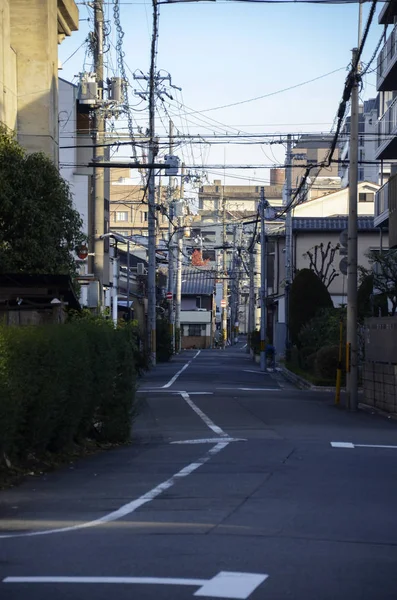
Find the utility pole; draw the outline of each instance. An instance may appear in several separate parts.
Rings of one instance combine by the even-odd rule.
[[[249,283],[249,334],[250,336],[255,329],[255,260],[254,249],[252,248],[249,254],[249,274],[250,278]]]
[[[173,177],[169,175],[168,190],[168,214],[169,218],[168,227],[168,291],[172,293],[172,298],[169,304],[169,318],[173,352],[175,352],[174,310],[175,304],[175,293],[174,270],[174,228],[172,223],[174,216],[173,189]],[[173,155],[173,148],[174,126],[171,119],[169,122],[169,154]]]
[[[177,262],[176,285],[176,295],[175,318],[175,352],[179,353],[181,349],[181,323],[180,319],[181,313],[181,300],[182,278],[183,240],[183,217],[179,216],[178,219],[178,231]],[[184,197],[184,181],[185,167],[182,163],[181,173],[180,200],[181,202]]]
[[[147,326],[148,346],[149,356],[153,365],[156,365],[156,225],[155,192],[155,173],[153,168],[150,168],[148,174],[148,305]],[[155,71],[156,63],[156,50],[158,26],[158,13],[157,0],[153,0],[153,32],[151,46],[151,57],[149,77],[149,147],[148,158],[149,164],[153,164],[157,153],[155,147],[155,111],[156,75]]]
[[[227,255],[226,248],[227,240],[226,217],[226,198],[224,192],[224,186],[221,186],[221,194],[222,216],[222,221],[223,233],[222,237],[223,255],[223,294],[222,294],[225,305],[222,308],[222,332],[223,348],[226,349],[227,339],[227,322],[228,300],[227,264]]]
[[[104,232],[105,222],[105,203],[104,194],[105,190],[104,179],[104,169],[94,165],[104,161],[104,147],[102,147],[105,130],[105,120],[103,111],[104,71],[103,49],[104,45],[104,21],[103,0],[95,0],[94,5],[94,67],[96,75],[98,95],[98,103],[95,109],[93,123],[94,128],[93,141],[93,167],[91,211],[90,210],[91,224],[89,242],[89,252],[93,254],[93,268],[94,276],[98,283],[99,290],[98,297],[98,307],[101,311],[103,304],[103,291],[104,277],[108,279],[108,274],[104,275],[104,238],[100,238]]]
[[[260,335],[260,367],[262,371],[266,371],[266,352],[265,345],[266,335],[267,313],[266,301],[267,299],[267,249],[266,247],[267,243],[265,227],[265,213],[266,203],[264,191],[264,187],[261,187],[260,208],[260,213],[261,229],[260,233],[261,253],[261,277],[260,298],[261,312]]]
[[[352,72],[351,113],[350,130],[349,193],[348,238],[347,292],[347,344],[346,348],[347,356],[347,408],[353,411],[357,410],[358,404],[358,350],[357,327],[357,197],[358,175],[358,143],[359,101],[358,92],[359,78],[357,64],[358,48],[352,50]]]
[[[290,291],[292,280],[292,207],[286,212],[285,233],[285,310],[285,353],[288,357],[290,346],[289,317]],[[286,164],[285,206],[287,207],[291,204],[292,194],[292,146],[291,135],[288,133],[287,140]]]
[[[238,312],[238,307],[236,306],[237,300],[237,283],[238,279],[237,274],[237,258],[236,253],[237,231],[237,227],[235,224],[233,227],[233,252],[232,265],[230,285],[231,293],[230,328],[230,339],[233,346],[235,344],[236,332],[236,324]]]

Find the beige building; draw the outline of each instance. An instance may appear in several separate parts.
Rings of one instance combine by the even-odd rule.
[[[223,186],[221,180],[214,180],[213,185],[206,185],[201,187],[199,193],[199,211],[222,211],[223,199],[225,200],[226,206],[226,210],[232,213],[255,213],[259,202],[261,186],[240,185],[232,186],[229,185]],[[270,174],[270,185],[264,185],[265,195],[272,206],[282,206],[283,187],[285,178],[284,169],[271,169]]]
[[[0,121],[10,129],[16,131],[19,142],[30,152],[43,151],[58,163],[58,44],[78,28],[79,13],[74,0],[0,0],[0,80],[2,96],[0,100]]]
[[[129,168],[114,168],[110,170],[110,230],[125,236],[137,236],[148,237],[148,211],[147,196],[144,185],[137,185],[135,180],[131,179]],[[156,210],[156,219],[158,236],[158,240],[167,240],[168,236],[169,219],[166,214],[162,214],[161,210]],[[167,196],[167,188],[161,185],[157,185],[156,190],[156,203],[159,205],[165,205]]]
[[[302,136],[292,149],[292,171],[291,176],[292,188],[292,192],[298,188],[305,173],[307,166],[320,164],[326,160],[328,156],[333,135],[326,135],[309,134]],[[336,162],[327,167],[314,167],[310,172],[307,189],[302,191],[301,195],[306,194],[308,200],[317,198],[333,192],[341,188],[341,179],[338,172],[338,163]],[[339,158],[339,150],[337,147],[334,152],[333,159],[336,160]]]

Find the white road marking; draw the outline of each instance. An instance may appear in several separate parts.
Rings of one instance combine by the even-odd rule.
[[[189,391],[189,395],[213,395],[214,392],[205,392],[193,391]]]
[[[241,349],[245,349],[246,348],[248,344],[246,343],[247,344],[243,345]]]
[[[352,443],[342,442],[331,442],[331,446],[335,448],[354,448],[354,446]]]
[[[230,390],[249,391],[268,391],[277,392],[281,391],[280,388],[250,388],[242,387],[238,388],[234,387],[221,387],[215,389],[220,390]]]
[[[149,503],[165,491],[172,487],[178,480],[189,475],[211,459],[215,455],[228,446],[228,442],[222,440],[209,450],[196,462],[189,464],[171,477],[137,499],[123,505],[118,509],[107,514],[100,518],[87,522],[67,527],[23,533],[9,534],[4,534],[0,535],[0,539],[4,539],[26,537],[32,537],[80,530],[106,524],[122,518],[134,512],[143,505]]]
[[[132,584],[145,585],[164,585],[187,586],[199,587],[194,596],[231,599],[237,599],[245,600],[268,578],[268,574],[237,573],[239,572],[220,572],[210,580],[200,579],[145,577],[73,577],[51,576],[7,577],[3,579],[3,583],[12,584],[36,583],[37,584],[54,583],[77,584],[121,584],[128,585]]]
[[[188,393],[184,391],[180,392],[180,394],[183,398],[189,405],[192,409],[204,422],[213,432],[222,437],[229,437],[219,426],[215,425],[211,419],[191,400]]]
[[[259,574],[224,572],[220,572],[219,574],[195,592],[194,596],[217,598],[229,598],[245,600],[269,577],[265,574]]]
[[[355,444],[347,442],[331,442],[331,446],[335,448],[346,448],[353,449],[358,447],[369,448],[391,449],[397,449],[397,445],[387,445],[365,444]]]
[[[184,370],[188,368],[188,367],[195,358],[199,356],[201,350],[198,350],[198,351],[191,360],[186,363],[171,379],[168,383],[161,387],[164,388],[169,388],[177,379],[180,376]]]
[[[244,369],[243,371],[245,372],[254,373],[260,375],[264,374],[263,373],[263,371],[252,370],[248,369]]]
[[[190,444],[217,443],[219,440],[219,438],[205,438],[201,439],[184,440],[169,442],[172,444]],[[247,439],[242,438],[238,438],[224,437],[226,438],[222,438],[222,441],[229,442],[227,443],[236,442],[247,441]]]

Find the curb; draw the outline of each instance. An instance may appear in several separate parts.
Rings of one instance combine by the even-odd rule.
[[[359,409],[372,414],[376,414],[385,418],[390,419],[397,421],[397,415],[382,410],[374,406],[363,403],[359,403],[358,406]]]
[[[278,370],[283,374],[286,379],[295,384],[301,389],[306,389],[312,391],[318,391],[331,392],[335,393],[337,387],[333,386],[320,386],[312,384],[307,380],[302,377],[295,374],[284,367],[279,367]],[[341,387],[341,393],[346,391],[345,387]],[[359,394],[361,391],[359,389]]]

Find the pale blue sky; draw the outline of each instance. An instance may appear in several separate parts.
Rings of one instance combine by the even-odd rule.
[[[333,5],[232,3],[198,2],[162,5],[160,9],[160,30],[157,67],[171,73],[173,84],[182,87],[182,95],[178,92],[175,98],[196,112],[266,94],[295,85],[348,65],[353,47],[357,45],[358,4]],[[166,109],[172,115],[179,130],[201,133],[241,130],[253,133],[278,132],[329,131],[340,101],[346,71],[342,70],[327,77],[301,87],[246,104],[187,116],[188,123],[179,116],[181,111],[174,103]],[[139,69],[146,73],[149,67],[152,10],[151,2],[121,2],[121,15],[124,32],[125,61],[131,71]],[[210,146],[185,147],[177,152],[188,164],[203,164],[236,163],[266,164],[284,160],[284,147],[255,146],[218,144]],[[92,26],[92,9],[80,2],[80,29],[60,45],[60,60],[65,63],[60,75],[70,81],[83,67],[85,48],[81,48],[70,60],[66,60],[83,42]],[[370,59],[382,32],[375,17],[363,56],[364,62]],[[242,180],[226,177],[226,182],[244,183],[249,178],[259,180],[268,177],[265,170],[229,172],[229,176],[243,176]],[[362,98],[376,96],[374,72],[365,78]],[[115,53],[113,47],[108,54],[109,75],[115,74]],[[146,127],[146,112],[137,112],[135,116],[139,124]],[[371,5],[367,2],[362,9],[364,25]],[[106,12],[112,22],[112,2],[106,2]],[[164,133],[162,121],[158,118],[158,133]],[[112,24],[110,39],[115,44],[115,29]],[[132,89],[139,87],[130,72]],[[116,126],[123,128],[127,124],[120,120]],[[165,125],[168,118],[160,106]],[[225,126],[214,123],[209,119],[215,119]],[[209,172],[210,179],[219,177]],[[138,109],[146,107],[143,102]]]

